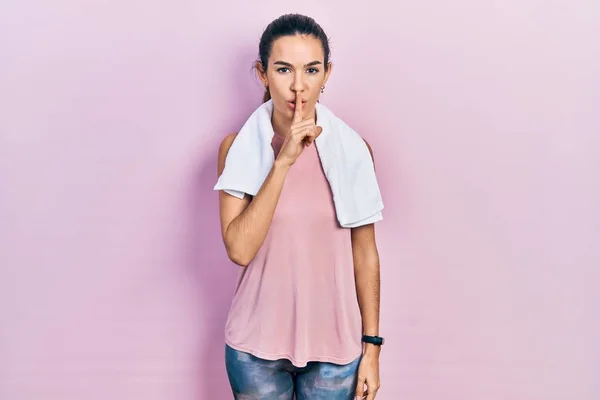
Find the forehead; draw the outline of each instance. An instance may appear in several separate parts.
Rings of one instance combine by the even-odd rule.
[[[295,35],[291,36],[284,36],[279,38],[273,43],[273,47],[271,53],[271,61],[285,61],[294,64],[305,64],[315,60],[324,61],[324,55],[323,48],[319,39],[311,35]]]

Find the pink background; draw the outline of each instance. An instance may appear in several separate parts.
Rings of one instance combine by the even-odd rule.
[[[384,221],[377,225],[383,279],[381,332],[388,340],[381,355],[382,400],[591,400],[600,398],[599,248],[600,224],[600,3],[594,0],[518,1],[444,0],[347,2],[343,1],[258,1],[3,1],[0,12],[0,393],[2,400],[231,399],[224,368],[222,331],[238,268],[228,261],[219,234],[216,191],[216,151],[223,136],[237,129],[260,102],[261,87],[250,69],[263,27],[284,12],[302,12],[317,18],[332,39],[334,71],[321,100],[365,136],[373,147],[386,208]]]

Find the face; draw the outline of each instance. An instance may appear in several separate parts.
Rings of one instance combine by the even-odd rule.
[[[311,35],[282,36],[273,43],[272,50],[265,74],[260,65],[258,69],[260,78],[264,85],[268,86],[276,111],[287,119],[293,119],[296,95],[300,96],[304,103],[304,115],[312,115],[316,103],[320,95],[321,87],[325,85],[331,72],[331,62],[326,73],[324,67],[324,52],[320,40]]]

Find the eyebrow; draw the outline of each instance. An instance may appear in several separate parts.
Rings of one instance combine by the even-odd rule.
[[[289,67],[293,67],[293,65],[287,62],[283,61],[275,61],[273,64],[283,65]],[[321,62],[317,60],[318,61],[313,61],[305,65],[305,67],[308,67],[318,65],[323,63]]]

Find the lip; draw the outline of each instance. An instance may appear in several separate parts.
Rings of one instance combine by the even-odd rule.
[[[289,107],[293,110],[294,110],[296,105],[296,101],[294,99],[293,101],[289,101],[287,102]],[[302,105],[304,106],[307,102],[308,101],[302,100]]]

